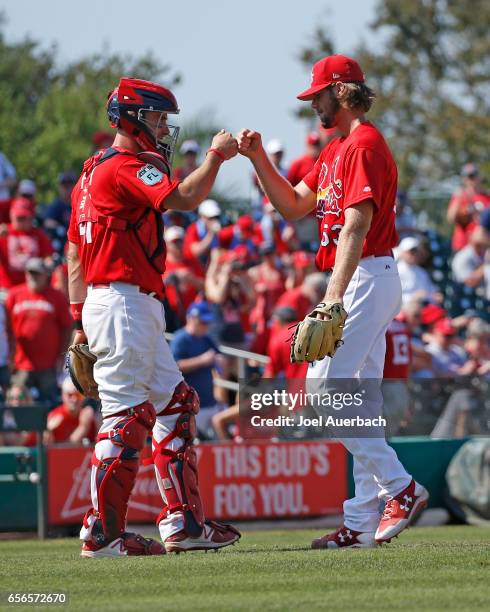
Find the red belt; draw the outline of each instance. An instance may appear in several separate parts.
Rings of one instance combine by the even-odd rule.
[[[392,249],[390,249],[380,253],[374,254],[374,258],[383,257],[389,256],[390,257],[394,257],[394,255]]]
[[[94,283],[96,284],[92,284],[92,288],[102,288],[106,289],[110,288],[110,284],[108,283]],[[154,291],[150,291],[145,289],[141,287],[137,287],[139,288],[139,292],[148,295],[152,296],[156,296],[156,294]]]

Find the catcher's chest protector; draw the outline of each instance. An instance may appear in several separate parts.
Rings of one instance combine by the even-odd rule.
[[[80,192],[76,206],[76,219],[80,236],[85,238],[79,244],[81,258],[83,263],[86,256],[85,249],[90,248],[93,238],[94,225],[102,226],[114,234],[115,240],[124,243],[127,239],[127,232],[132,232],[150,264],[158,273],[163,274],[165,269],[166,251],[163,236],[163,223],[161,215],[158,211],[150,207],[143,210],[137,220],[133,222],[115,215],[106,215],[101,212],[102,206],[112,208],[111,204],[119,204],[120,200],[113,188],[114,179],[119,165],[124,162],[124,156],[136,154],[123,152],[109,148],[102,154],[90,159],[85,163],[80,186]],[[102,165],[104,174],[109,173],[108,178],[96,183],[96,188],[92,187],[94,180]],[[119,251],[124,253],[124,247]]]

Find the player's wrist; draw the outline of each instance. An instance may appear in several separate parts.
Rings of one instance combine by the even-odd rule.
[[[225,155],[217,148],[215,147],[211,147],[207,150],[206,155],[210,154],[211,157],[215,157],[219,158],[220,162],[221,163],[222,163],[227,160],[226,159]]]

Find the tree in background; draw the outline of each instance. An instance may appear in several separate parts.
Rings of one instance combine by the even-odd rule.
[[[19,178],[34,178],[39,188],[41,199],[48,199],[55,195],[58,174],[63,170],[71,169],[78,173],[91,150],[93,133],[98,130],[107,130],[109,126],[105,109],[106,96],[123,74],[132,75],[145,79],[157,80],[171,87],[178,83],[179,77],[170,71],[170,67],[161,64],[149,52],[142,58],[122,57],[107,50],[61,67],[58,62],[56,48],[41,49],[39,43],[29,38],[12,44],[6,41],[3,29],[3,21],[0,16],[0,136],[1,148],[15,165]]]
[[[335,48],[334,52],[350,53],[358,60],[368,76],[368,82],[379,95],[370,116],[385,133],[396,156],[400,175],[400,185],[405,188],[413,186],[424,188],[448,176],[458,174],[462,164],[470,160],[478,163],[488,172],[490,165],[488,158],[488,135],[490,131],[490,38],[487,33],[490,20],[490,3],[485,0],[404,0],[380,0],[375,10],[377,17],[369,27],[380,47],[365,43],[352,50]],[[312,62],[332,52],[334,48],[333,40],[319,27],[311,46],[302,50],[299,58],[310,70]]]

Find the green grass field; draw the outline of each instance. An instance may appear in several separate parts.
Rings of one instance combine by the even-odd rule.
[[[490,530],[461,526],[430,528],[415,528],[406,532],[395,542],[375,550],[365,549],[334,551],[314,551],[309,549],[309,542],[320,533],[312,530],[268,531],[246,532],[238,545],[217,553],[198,552],[149,558],[137,557],[118,559],[81,559],[79,542],[74,539],[61,539],[42,542],[30,540],[0,542],[0,591],[5,592],[65,591],[70,602],[57,608],[75,610],[243,610],[405,610],[461,610],[490,609]],[[8,609],[34,609],[16,604]]]

